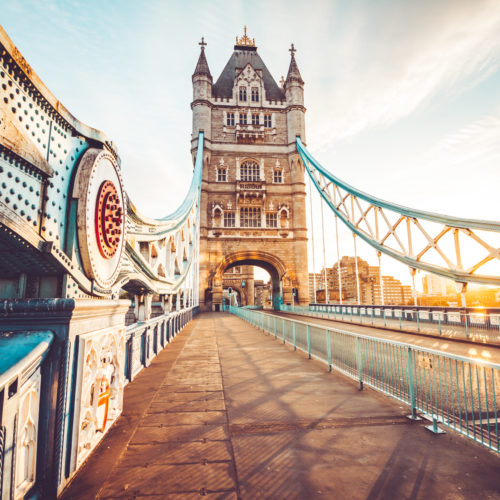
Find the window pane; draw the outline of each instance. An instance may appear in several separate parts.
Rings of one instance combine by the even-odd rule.
[[[275,213],[267,213],[266,216],[266,226],[269,228],[277,228],[277,214]]]
[[[274,171],[273,182],[276,183],[282,183],[283,181],[282,171],[280,170],[276,170]]]
[[[240,210],[240,226],[245,228],[246,227],[261,227],[261,212],[260,207],[242,207]]]
[[[259,125],[259,115],[257,114],[252,114],[252,125]]]
[[[220,182],[226,182],[227,179],[226,170],[225,168],[218,168],[217,175],[217,181]]]
[[[243,181],[260,181],[260,168],[258,164],[253,162],[244,162],[240,167],[240,179]]]
[[[235,227],[235,213],[226,211],[225,213],[224,211],[224,227]]]
[[[242,101],[246,101],[247,99],[247,94],[246,87],[239,87],[239,99]]]

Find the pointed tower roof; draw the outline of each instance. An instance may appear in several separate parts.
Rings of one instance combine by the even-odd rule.
[[[207,60],[205,54],[205,46],[207,45],[205,41],[203,36],[199,44],[201,47],[201,51],[195,70],[193,77],[197,75],[203,75],[208,76],[212,81],[212,76],[209,69]]]
[[[296,51],[293,42],[289,50],[291,54],[291,59],[289,68],[286,80],[286,83],[293,81],[296,81],[302,85],[304,82],[301,77],[294,55]]]
[[[278,85],[265,65],[257,51],[255,44],[255,39],[250,39],[247,35],[245,26],[244,36],[240,38],[236,37],[236,43],[234,47],[234,51],[222,72],[217,81],[213,86],[212,91],[214,97],[223,98],[231,98],[232,96],[234,82],[238,72],[244,69],[248,63],[257,71],[261,71],[267,100],[285,100],[284,91]]]

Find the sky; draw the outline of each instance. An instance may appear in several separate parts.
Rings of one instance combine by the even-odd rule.
[[[375,196],[407,206],[461,217],[499,220],[500,160],[500,3],[496,0],[407,1],[385,0],[242,1],[88,0],[19,0],[2,5],[1,24],[37,74],[59,100],[81,121],[104,132],[119,147],[125,188],[140,213],[157,219],[175,210],[187,191],[192,172],[190,150],[192,85],[191,79],[199,54],[198,42],[204,35],[208,62],[215,81],[232,53],[235,38],[247,26],[249,36],[255,39],[261,56],[277,82],[288,71],[290,42],[297,48],[296,58],[305,84],[307,148],[326,168],[348,183]],[[332,216],[325,212],[327,266],[336,261]],[[383,263],[384,274],[393,274],[408,283],[408,272],[385,259]],[[341,253],[353,255],[351,238],[341,230]],[[359,255],[375,265],[375,252],[360,244]],[[324,261],[318,243],[315,258],[317,271]],[[318,199],[314,200],[313,213],[319,211]],[[316,239],[321,227],[315,227]]]

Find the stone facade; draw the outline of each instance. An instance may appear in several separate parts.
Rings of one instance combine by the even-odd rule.
[[[193,113],[192,152],[196,151],[199,131],[204,131],[204,164],[201,198],[200,254],[200,305],[203,310],[219,310],[222,303],[225,272],[234,266],[257,265],[270,272],[273,284],[273,302],[275,306],[281,301],[290,304],[292,287],[298,288],[298,303],[308,304],[307,240],[304,171],[295,144],[296,135],[305,141],[303,83],[296,62],[292,45],[290,67],[287,78],[278,86],[261,59],[253,42],[246,35],[237,41],[232,55],[217,82],[213,83],[202,43],[200,56],[193,78]]]

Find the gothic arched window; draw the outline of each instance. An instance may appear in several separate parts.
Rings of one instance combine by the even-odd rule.
[[[259,165],[255,162],[250,161],[246,161],[241,164],[240,169],[240,179],[243,181],[260,181],[260,169]]]

